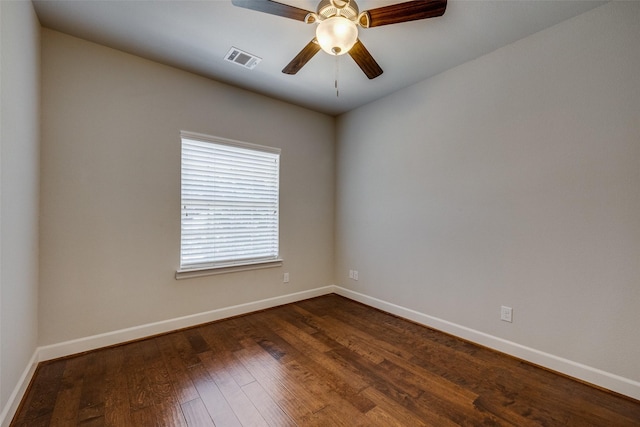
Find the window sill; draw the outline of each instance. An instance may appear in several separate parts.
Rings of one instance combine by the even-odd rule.
[[[283,259],[273,259],[275,260],[261,261],[255,261],[244,263],[238,263],[189,269],[180,269],[176,271],[175,276],[176,280],[186,279],[214,275],[261,269],[279,267],[283,265]]]

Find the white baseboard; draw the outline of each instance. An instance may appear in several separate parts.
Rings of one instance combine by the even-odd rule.
[[[0,413],[0,427],[8,427],[30,383],[38,363],[40,362],[80,353],[172,331],[248,313],[336,292],[334,285],[318,288],[228,307],[129,328],[40,347],[36,348],[28,365],[5,406]]]
[[[38,359],[38,350],[36,349],[13,391],[10,396],[5,406],[0,413],[0,427],[8,427],[11,422],[14,415],[29,385],[37,367]]]
[[[331,285],[323,287],[214,310],[78,339],[37,348],[0,415],[0,427],[8,427],[29,384],[39,362],[54,359],[172,331],[248,313],[327,294],[334,293],[415,322],[453,335],[595,385],[640,400],[640,382],[629,379],[503,339],[435,317],[338,286]]]
[[[269,308],[335,292],[335,286],[324,287],[275,297],[248,303],[217,309],[205,312],[124,329],[41,347],[38,348],[39,362],[67,356],[95,349],[118,344],[151,336],[210,322]]]
[[[595,368],[525,346],[469,328],[410,309],[350,290],[336,285],[333,290],[337,294],[364,304],[415,322],[450,334],[552,370],[600,387],[640,400],[640,382],[620,376]]]

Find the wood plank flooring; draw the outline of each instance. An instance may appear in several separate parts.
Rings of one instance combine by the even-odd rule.
[[[11,426],[218,426],[482,426],[640,426],[640,402],[591,387],[512,358],[398,318],[333,294],[152,338],[41,364]]]

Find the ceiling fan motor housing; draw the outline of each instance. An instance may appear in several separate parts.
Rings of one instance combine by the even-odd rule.
[[[322,0],[318,5],[317,10],[317,14],[324,19],[337,15],[339,10],[340,15],[353,21],[357,19],[359,14],[359,10],[355,1],[351,0]]]

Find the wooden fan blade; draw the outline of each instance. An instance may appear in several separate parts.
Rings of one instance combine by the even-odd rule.
[[[447,0],[415,0],[395,4],[367,11],[370,20],[369,27],[372,27],[424,19],[441,16],[446,12]]]
[[[305,22],[305,17],[311,12],[303,9],[269,0],[232,0],[232,4],[236,6],[257,11],[288,18]]]
[[[297,73],[321,48],[316,38],[315,38],[306,45],[286,67],[282,71],[283,73],[292,75]]]
[[[350,55],[361,69],[366,75],[369,79],[373,79],[377,77],[383,73],[383,71],[366,48],[359,39],[358,39],[353,47],[349,51]]]

